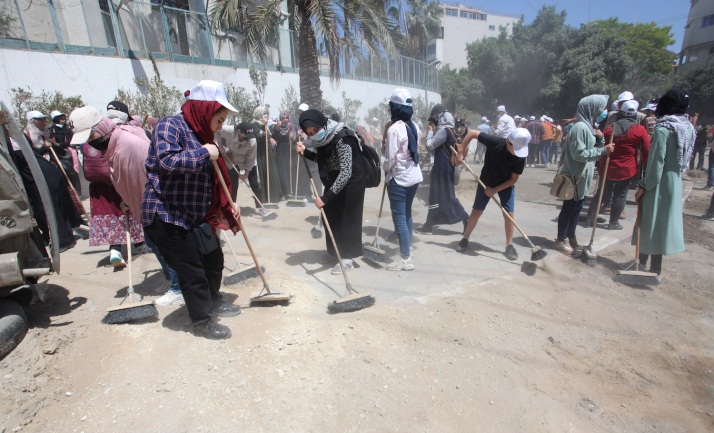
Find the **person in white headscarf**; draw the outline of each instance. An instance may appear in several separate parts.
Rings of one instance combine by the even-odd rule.
[[[260,200],[264,203],[279,203],[283,194],[281,187],[280,180],[276,158],[276,142],[271,135],[270,128],[267,127],[269,119],[269,113],[267,107],[259,106],[254,109],[252,122],[253,130],[257,143],[257,160],[258,172],[260,179],[262,196]]]

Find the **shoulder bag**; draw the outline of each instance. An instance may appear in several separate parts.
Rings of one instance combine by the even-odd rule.
[[[560,172],[563,165],[562,163],[558,168],[552,183],[550,191],[551,195],[561,200],[569,200],[573,199],[575,191],[575,184],[573,178],[570,174],[561,174]]]

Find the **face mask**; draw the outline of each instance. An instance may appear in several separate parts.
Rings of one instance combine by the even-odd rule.
[[[603,121],[607,116],[607,110],[603,110],[597,118],[596,121],[596,123],[599,123]]]
[[[323,128],[317,133],[311,137],[312,140],[318,142],[322,142],[325,138],[327,132],[326,129]]]
[[[100,138],[93,140],[87,142],[87,144],[99,151],[103,152],[107,150],[109,142],[109,137],[105,137],[107,138]]]

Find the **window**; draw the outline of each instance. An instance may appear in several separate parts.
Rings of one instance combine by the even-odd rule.
[[[458,16],[458,11],[453,9],[445,9],[445,15],[450,16],[454,16],[454,17]]]
[[[714,25],[714,15],[709,15],[703,18],[702,19],[702,27],[707,27],[713,25]]]
[[[489,30],[494,31],[495,31],[495,25],[489,25]]]
[[[482,14],[481,17],[481,19],[485,21],[487,20],[487,16],[486,14]]]
[[[460,13],[460,17],[464,18],[468,18],[468,12],[464,11],[461,11]]]
[[[431,44],[427,46],[427,58],[435,58],[436,54],[436,44]]]

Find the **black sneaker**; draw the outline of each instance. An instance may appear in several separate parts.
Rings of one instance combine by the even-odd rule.
[[[215,340],[227,339],[231,337],[231,330],[226,326],[218,323],[212,320],[207,321],[194,324],[192,328],[192,333],[197,336]]]
[[[239,315],[241,312],[241,307],[238,305],[232,304],[225,302],[220,302],[219,304],[215,305],[212,309],[211,313],[220,317],[233,317]]]
[[[611,223],[613,222],[609,223],[608,228],[610,230],[622,230],[623,228],[623,226],[618,222]]]
[[[714,213],[712,213],[706,212],[702,217],[702,218],[710,221],[714,221]]]
[[[589,228],[593,227],[594,223],[594,219],[589,218],[585,220],[584,226],[585,228]]]
[[[506,257],[506,258],[513,261],[518,259],[518,254],[516,250],[512,244],[508,244],[504,253]]]
[[[458,244],[455,249],[458,252],[463,252],[467,249],[469,241],[465,238],[462,238],[462,239]]]
[[[429,235],[433,234],[433,226],[427,226],[423,225],[418,228],[417,228],[413,230],[419,234]]]

